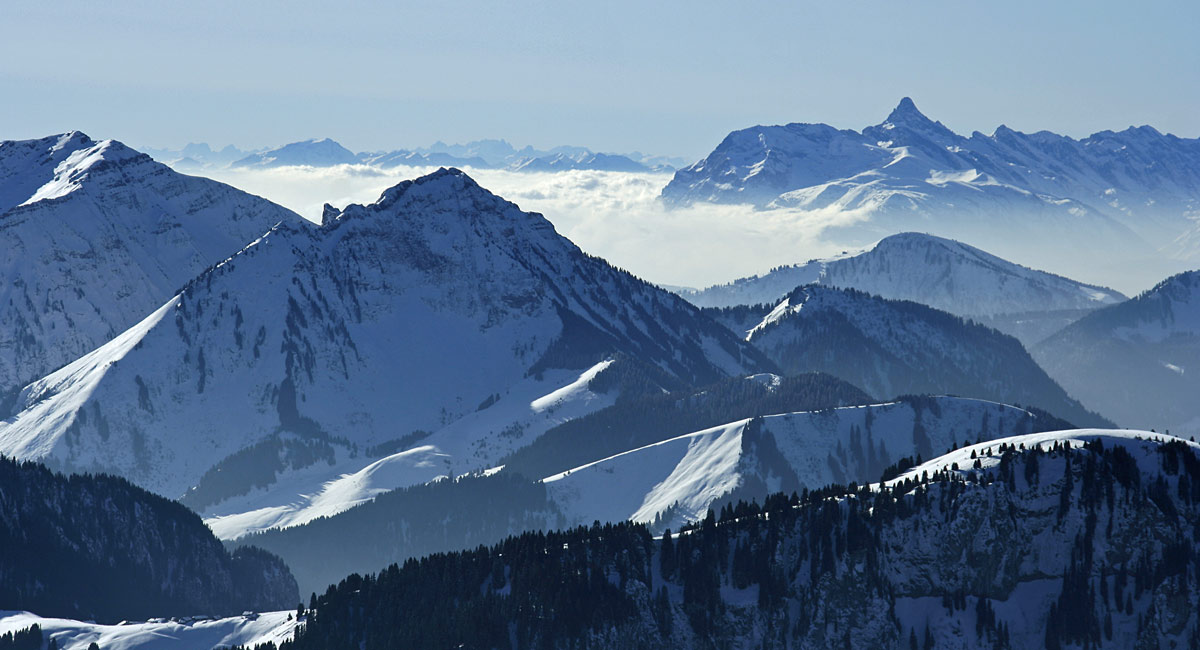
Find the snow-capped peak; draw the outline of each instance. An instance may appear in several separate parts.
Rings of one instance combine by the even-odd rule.
[[[281,221],[302,222],[297,215],[277,205],[212,180],[182,175],[115,140],[94,141],[78,130],[35,140],[0,142],[0,219],[4,224],[3,244],[0,248],[0,285],[10,289],[0,316],[0,392],[18,387],[66,364],[116,336],[168,300],[178,288],[206,268],[228,257]]]
[[[106,140],[92,144],[83,133],[73,132],[62,136],[50,152],[62,151],[74,146],[74,150],[61,162],[55,167],[52,178],[34,192],[32,196],[19,205],[24,206],[40,201],[60,198],[79,189],[88,172],[95,166],[105,162],[115,163],[144,155],[114,140]]]
[[[777,303],[780,297],[800,285],[813,283],[860,290],[894,299],[912,300],[963,316],[977,317],[1011,313],[1095,308],[1124,301],[1126,296],[1110,289],[1085,284],[1016,264],[959,241],[916,232],[905,232],[883,238],[867,249],[849,254],[776,269],[764,275],[751,277],[697,291],[680,291],[684,297],[703,307],[725,307],[741,304]]]
[[[934,122],[920,112],[911,98],[906,96],[902,98],[898,104],[888,116],[884,123],[896,126],[901,125],[919,125],[934,124]]]

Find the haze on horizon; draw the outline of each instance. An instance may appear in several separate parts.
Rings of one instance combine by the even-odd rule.
[[[574,143],[600,151],[634,151],[699,159],[731,130],[755,124],[808,121],[856,129],[879,122],[901,96],[912,96],[925,113],[961,133],[990,132],[1001,123],[1025,132],[1046,129],[1074,136],[1144,124],[1185,137],[1200,135],[1200,45],[1190,32],[1200,19],[1196,3],[1018,2],[988,5],[935,0],[919,3],[756,3],[733,10],[716,2],[494,4],[479,0],[406,6],[363,3],[333,6],[308,0],[180,5],[125,0],[111,3],[14,3],[5,7],[6,38],[0,41],[0,118],[6,126],[2,139],[30,138],[75,129],[142,147],[178,147],[192,140],[259,148],[312,137],[332,137],[353,150],[376,150],[492,138],[543,147]]]

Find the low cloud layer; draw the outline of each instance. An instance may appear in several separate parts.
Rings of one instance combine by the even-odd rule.
[[[669,210],[657,199],[662,188],[670,179],[670,175],[587,171],[548,173],[518,173],[501,170],[466,170],[480,185],[528,210],[543,213],[561,233],[587,251],[654,283],[701,287],[767,271],[774,266],[797,263],[839,252],[850,244],[831,241],[821,237],[829,228],[859,222],[861,215],[838,211],[756,211],[744,206],[707,205]],[[340,208],[350,203],[373,203],[383,190],[403,180],[415,178],[434,169],[406,167],[386,171],[366,166],[340,166],[328,168],[295,167],[253,170],[223,170],[207,173],[211,177],[272,200],[317,221],[326,202]]]

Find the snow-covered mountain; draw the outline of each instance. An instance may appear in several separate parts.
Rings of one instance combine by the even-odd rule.
[[[1104,131],[1080,140],[1043,131],[1027,135],[1001,126],[991,136],[976,132],[965,138],[921,114],[911,100],[905,97],[883,123],[857,131],[836,129],[823,123],[757,126],[730,133],[708,157],[678,172],[661,194],[666,202],[677,205],[701,202],[737,203],[852,213],[866,219],[852,225],[859,236],[909,230],[931,230],[957,239],[983,241],[993,235],[1006,235],[995,252],[1028,261],[1033,252],[1080,256],[1097,247],[1124,256],[1152,254],[1160,250],[1188,259],[1200,253],[1185,234],[1195,228],[1193,218],[1200,209],[1200,139],[1183,139],[1143,126],[1118,132]]]
[[[504,140],[484,140],[455,145],[438,142],[428,147],[354,153],[330,138],[300,141],[261,151],[243,152],[231,145],[215,152],[206,143],[191,143],[181,149],[155,149],[148,151],[154,158],[182,171],[201,171],[227,168],[265,168],[291,166],[329,167],[345,164],[363,164],[386,169],[404,166],[427,167],[463,167],[475,169],[504,169],[523,172],[554,172],[576,170],[589,170],[623,172],[670,172],[681,166],[681,162],[675,158],[634,153],[626,155],[594,152],[585,147],[561,146],[543,150],[527,146],[518,149]]]
[[[251,154],[229,164],[234,168],[263,168],[289,166],[303,166],[324,167],[345,164],[354,164],[359,162],[358,156],[332,139],[326,138],[318,140],[313,139],[287,144],[277,148]]]
[[[1200,271],[1192,271],[1168,278],[1150,290],[1127,302],[1096,311],[1032,348],[1031,352],[1046,371],[1084,404],[1123,426],[1164,429],[1183,435],[1200,435]]]
[[[94,141],[78,131],[36,140],[0,142],[0,302],[6,306],[0,310],[0,396],[67,363],[101,345],[146,316],[206,268],[231,255],[280,222],[299,223],[304,220],[287,209],[215,181],[182,175],[115,140]]]
[[[635,449],[545,478],[549,495],[573,525],[630,520],[646,524],[659,531],[702,520],[706,511],[720,502],[741,499],[761,501],[770,493],[813,490],[831,484],[866,483],[878,480],[884,469],[905,457],[927,458],[967,443],[1051,429],[1061,421],[1017,408],[987,401],[947,397],[921,397],[883,404],[777,415],[741,420]]]
[[[1082,313],[1127,299],[1119,292],[1021,266],[960,242],[923,233],[901,233],[884,238],[866,250],[774,269],[768,273],[698,290],[677,288],[676,292],[700,307],[725,307],[779,302],[785,295],[800,285],[815,284],[855,289],[891,299],[910,300],[961,316],[985,322],[1019,338],[1029,332],[1038,340],[1032,321],[1051,320],[1050,327],[1057,325],[1063,312]]]
[[[289,650],[395,644],[416,647],[574,647],[923,648],[1187,647],[1200,633],[1200,594],[1194,569],[1200,516],[1200,445],[1144,431],[1075,430],[1023,435],[971,445],[912,468],[878,486],[831,486],[796,499],[777,494],[764,503],[731,505],[677,535],[655,539],[641,525],[597,525],[560,532],[517,536],[492,546],[395,565],[369,577],[354,576],[320,596],[303,634]]]
[[[387,169],[402,166],[431,166],[464,167],[483,169],[493,166],[479,156],[462,157],[440,152],[421,152],[406,150],[398,150],[389,152],[375,153],[359,153],[359,160],[365,164]]]
[[[617,353],[633,358],[682,383],[699,384],[772,367],[765,357],[685,301],[581,252],[542,218],[489,193],[460,171],[445,170],[387,189],[376,203],[328,210],[323,228],[285,223],[204,274],[134,327],[63,369],[27,386],[18,397],[16,414],[0,423],[0,453],[41,460],[63,469],[115,472],[161,494],[178,497],[221,461],[257,443],[285,434],[309,443],[337,445],[340,451],[330,467],[319,455],[295,462],[293,468],[323,473],[317,485],[348,471],[340,460],[351,459],[360,470],[377,459],[368,446],[393,453],[391,488],[485,467],[552,425],[542,413],[587,401],[586,374]],[[510,398],[525,420],[502,417]]]
[[[652,169],[623,155],[585,152],[573,154],[561,153],[537,157],[524,157],[510,164],[508,168],[513,171],[532,172],[552,172],[572,170],[587,170],[631,172],[663,171],[659,169]]]
[[[794,290],[774,307],[739,307],[707,311],[759,348],[786,373],[821,371],[846,380],[882,400],[900,394],[950,394],[1016,404],[1036,406],[1079,426],[1112,426],[1106,420],[1084,409],[1038,366],[1018,341],[995,330],[918,303],[880,298],[852,289],[840,289],[818,285],[805,285]]]

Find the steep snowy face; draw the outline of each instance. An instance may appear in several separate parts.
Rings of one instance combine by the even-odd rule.
[[[819,371],[837,376],[880,398],[902,394],[951,394],[1035,406],[1071,422],[1100,425],[1104,420],[1084,409],[1040,368],[1015,338],[918,303],[882,299],[854,290],[807,285],[792,292],[748,331],[747,338],[788,373]]]
[[[217,462],[280,431],[342,445],[355,457],[359,448],[421,438],[495,403],[531,376],[535,379],[555,368],[585,370],[617,352],[636,357],[689,384],[771,366],[762,355],[684,301],[582,253],[542,218],[490,194],[458,170],[444,170],[388,189],[376,203],[330,213],[324,228],[286,223],[195,280],[167,304],[109,344],[21,391],[17,414],[0,424],[0,449],[11,455],[42,460],[66,468],[115,472],[164,495],[179,497]],[[429,447],[413,473],[426,481],[453,465],[444,447]],[[472,457],[480,466],[511,449],[498,443]],[[521,437],[521,431],[500,431],[499,441]]]
[[[747,278],[697,291],[680,291],[681,295],[701,307],[728,307],[741,304],[776,303],[798,285],[814,283],[863,291],[891,299],[911,300],[965,317],[982,317],[1027,312],[1094,309],[1126,300],[1125,296],[1110,289],[1079,283],[1063,277],[1021,266],[960,242],[922,233],[901,233],[884,238],[866,251],[776,269],[767,274]]]
[[[1045,430],[1058,422],[1015,407],[985,401],[947,397],[911,398],[894,403],[778,415],[738,421],[622,453],[545,479],[549,494],[574,524],[631,519],[660,529],[697,521],[715,504],[740,499],[762,501],[768,494],[818,489],[830,484],[867,483],[878,480],[884,469],[905,457],[929,458],[970,441],[985,440]]]
[[[335,141],[327,138],[319,140],[313,139],[288,144],[281,147],[263,152],[254,153],[231,163],[230,167],[260,167],[303,166],[324,167],[342,164],[354,164],[360,161],[358,156]]]
[[[1171,430],[1184,435],[1200,434],[1200,406],[1195,398],[1200,392],[1200,272],[1193,271],[1168,278],[1149,291],[1127,302],[1096,311],[1032,348],[1034,356],[1052,376],[1085,404],[1122,425]]]
[[[279,222],[302,221],[297,215],[268,201],[214,181],[182,175],[113,140],[94,142],[79,131],[38,140],[0,142],[0,302],[6,306],[0,312],[0,395],[65,364],[114,337],[166,301],[196,274],[234,253]]]

